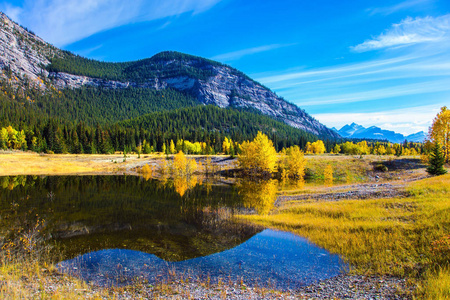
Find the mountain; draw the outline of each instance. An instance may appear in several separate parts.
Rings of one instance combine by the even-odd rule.
[[[129,107],[120,119],[109,118],[108,121],[118,121],[149,113],[157,106],[145,103],[145,96],[131,107],[122,100],[122,95],[126,90],[151,91],[164,91],[171,90],[180,94],[175,97],[183,102],[179,107],[210,104],[223,108],[232,108],[257,112],[325,139],[337,139],[339,135],[314,119],[303,110],[285,100],[239,71],[226,65],[203,58],[172,51],[162,52],[147,59],[121,63],[101,62],[81,57],[59,49],[47,43],[30,31],[13,22],[4,14],[0,12],[0,67],[3,71],[1,77],[6,84],[13,87],[31,88],[41,91],[41,95],[60,92],[66,96],[60,102],[54,101],[56,108],[41,101],[39,110],[45,107],[45,111],[64,111],[64,106],[70,106],[73,119],[89,122],[102,122],[106,120],[95,120],[95,114],[84,120],[87,113],[84,105],[81,109],[77,98],[72,95],[76,90],[89,88],[108,92],[111,96],[104,95],[103,101],[110,103],[119,98],[121,104]],[[68,97],[74,101],[69,101]]]
[[[427,138],[428,134],[423,131],[422,131],[406,136],[405,139],[412,142],[422,142]]]
[[[406,136],[402,134],[394,132],[395,131],[384,130],[378,127],[374,126],[367,128],[364,127],[355,123],[351,123],[353,124],[343,126],[340,130],[333,129],[343,137],[347,138],[362,139],[366,139],[387,140],[393,143],[401,143],[406,140],[410,142],[423,142],[427,135],[423,131],[413,134]]]
[[[364,129],[365,128],[355,123],[351,123],[353,124],[343,126],[339,131],[338,131],[341,136],[345,137],[349,137],[356,133],[356,132],[360,131]]]

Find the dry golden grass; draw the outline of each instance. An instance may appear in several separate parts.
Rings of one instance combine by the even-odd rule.
[[[119,154],[110,155],[68,154],[41,154],[30,152],[16,152],[14,153],[0,154],[0,175],[58,175],[81,174],[92,174],[120,172],[132,168],[138,162],[144,162],[144,159],[137,160],[137,155],[132,155],[123,163],[123,155]]]
[[[422,283],[419,284],[417,292],[418,298],[422,299],[431,300],[446,300],[450,299],[450,271],[449,266],[445,268],[440,268],[437,270],[432,271],[428,273]]]

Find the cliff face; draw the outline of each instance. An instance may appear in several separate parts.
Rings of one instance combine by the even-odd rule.
[[[48,76],[48,72],[43,68],[50,63],[48,57],[60,54],[60,51],[32,33],[12,21],[4,14],[0,11],[0,67],[2,70],[1,77],[13,84],[20,85],[26,82],[44,88],[44,84],[42,80]]]
[[[46,68],[51,62],[52,57],[64,57],[64,53],[10,20],[6,15],[0,13],[1,26],[0,33],[0,67],[3,71],[0,76],[14,85],[30,84],[44,90],[50,88],[79,88],[85,86],[119,89],[130,87],[150,88],[159,90],[169,88],[188,93],[195,96],[200,103],[216,105],[223,108],[230,107],[253,109],[284,122],[289,125],[323,137],[332,138],[339,138],[338,134],[317,121],[300,108],[286,101],[268,89],[257,83],[235,69],[197,57],[184,55],[179,58],[174,58],[157,55],[145,66],[155,71],[144,80],[135,81],[131,80],[111,80],[71,74],[64,72],[48,72]],[[193,73],[177,72],[181,68],[202,72],[208,76],[197,76]]]

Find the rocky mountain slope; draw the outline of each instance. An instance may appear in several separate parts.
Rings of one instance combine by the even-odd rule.
[[[223,108],[230,107],[253,110],[281,121],[293,127],[301,129],[324,138],[339,138],[338,134],[317,121],[297,106],[288,102],[271,91],[239,71],[228,66],[202,58],[175,52],[162,52],[149,59],[124,63],[105,63],[86,59],[61,50],[54,47],[12,21],[4,14],[0,12],[0,66],[3,80],[17,86],[36,86],[44,91],[52,89],[78,88],[87,86],[114,89],[124,89],[130,87],[146,88],[158,90],[170,88],[194,96],[200,104],[212,104]]]
[[[355,123],[351,123],[353,124],[343,126],[340,130],[332,128],[343,137],[347,138],[364,139],[370,139],[387,140],[393,143],[401,143],[406,140],[410,142],[423,142],[427,136],[425,132],[422,131],[417,133],[406,136],[402,134],[394,132],[395,131],[384,130],[378,127],[374,126],[367,128],[364,127]]]

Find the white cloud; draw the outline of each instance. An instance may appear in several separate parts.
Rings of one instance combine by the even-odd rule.
[[[362,52],[380,49],[397,47],[409,45],[413,45],[423,43],[431,43],[443,41],[448,41],[450,36],[450,13],[436,18],[430,16],[423,18],[416,18],[414,19],[409,17],[397,24],[393,24],[391,28],[387,30],[383,33],[358,45],[351,47],[352,50],[358,52]]]
[[[428,129],[433,119],[439,111],[438,106],[426,106],[414,107],[406,109],[392,110],[369,113],[331,113],[315,114],[312,116],[329,127],[335,127],[338,129],[347,124],[354,122],[365,127],[376,126],[386,130],[390,130],[407,135],[421,131],[428,132]]]
[[[31,29],[46,40],[58,46],[66,45],[101,31],[134,22],[155,20],[178,15],[189,12],[197,14],[207,10],[222,0],[136,0],[131,2],[118,0],[80,0],[76,1],[58,0],[25,0],[21,8],[5,4],[0,5],[1,9],[5,10],[7,14],[17,22]]]
[[[295,45],[296,44],[270,44],[272,45],[267,45],[240,50],[217,55],[210,58],[214,60],[225,61],[229,61],[236,60],[248,55],[264,52],[284,47]]]
[[[415,7],[421,7],[431,2],[433,2],[429,0],[407,0],[391,6],[383,7],[372,8],[368,9],[368,12],[372,15],[378,14],[387,15],[403,10],[408,9]]]

